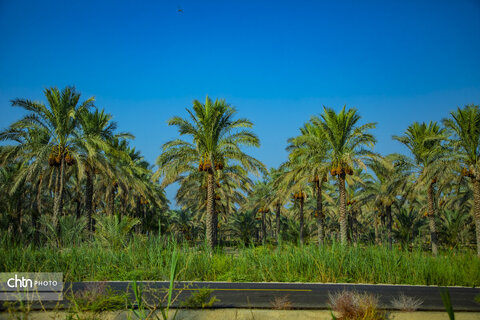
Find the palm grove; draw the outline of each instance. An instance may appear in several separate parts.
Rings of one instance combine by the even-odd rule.
[[[405,249],[424,248],[436,255],[440,249],[476,247],[480,257],[480,106],[468,105],[451,112],[442,122],[412,123],[405,132],[392,138],[409,149],[409,154],[380,155],[374,152],[375,138],[372,132],[376,123],[364,123],[356,109],[342,109],[338,112],[326,107],[302,126],[298,135],[287,141],[288,160],[279,167],[267,170],[261,162],[244,152],[245,147],[260,147],[260,141],[252,130],[253,122],[237,116],[237,110],[223,100],[194,101],[185,118],[173,117],[167,124],[178,129],[179,137],[164,144],[154,168],[130,145],[135,136],[127,132],[119,132],[111,114],[96,107],[93,97],[83,100],[73,87],[51,88],[44,91],[46,103],[14,98],[11,105],[25,109],[26,115],[1,132],[0,167],[0,226],[5,244],[33,243],[38,246],[69,246],[95,239],[112,243],[111,234],[124,234],[119,246],[132,235],[159,235],[194,244],[204,242],[211,248],[221,245],[242,244],[315,243],[321,246],[335,242],[355,245],[374,244]],[[175,200],[181,209],[171,210],[163,189],[173,183],[180,185]]]

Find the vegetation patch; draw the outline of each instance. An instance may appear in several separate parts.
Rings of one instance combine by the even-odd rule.
[[[133,240],[125,248],[115,249],[102,246],[95,241],[64,248],[38,247],[0,246],[0,272],[12,270],[22,270],[30,272],[64,272],[65,281],[98,281],[167,280],[170,273],[170,252],[178,250],[178,268],[183,271],[178,275],[178,280],[187,281],[223,281],[246,282],[266,281],[283,282],[306,282],[382,283],[450,286],[480,286],[480,261],[473,252],[442,252],[437,256],[417,250],[411,251],[374,246],[364,246],[354,247],[335,244],[319,248],[315,245],[305,245],[300,247],[290,244],[285,244],[278,248],[264,247],[247,247],[238,249],[235,253],[221,249],[211,252],[207,248],[197,247],[193,248],[187,244],[182,245],[161,238],[153,237],[142,242]]]

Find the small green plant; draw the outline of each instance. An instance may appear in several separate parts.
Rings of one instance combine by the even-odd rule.
[[[119,249],[127,247],[129,241],[131,236],[131,232],[135,226],[141,223],[139,219],[126,216],[121,219],[119,215],[107,215],[105,216],[96,216],[96,227],[95,236],[96,240],[106,247],[109,247],[113,249]]]
[[[448,288],[441,288],[440,291],[442,300],[449,317],[450,320],[455,320],[455,317],[450,295]]]
[[[125,307],[125,301],[127,298],[127,294],[114,292],[111,288],[106,287],[106,283],[94,283],[86,286],[86,288],[78,293],[72,294],[67,298],[71,306],[71,312],[82,312],[87,311],[95,313],[100,313],[104,311],[115,310],[121,309]]]
[[[32,292],[24,291],[25,292],[19,291],[15,293],[11,292],[12,294],[16,294],[16,300],[10,301],[5,301],[2,305],[0,300],[0,319],[4,319],[1,316],[2,312],[6,312],[8,315],[8,319],[23,320],[30,319],[30,314],[32,311],[32,307],[34,303],[36,304],[36,308],[42,311],[46,311],[45,307],[42,300],[40,299],[40,292],[36,291]],[[24,300],[25,295],[32,297],[39,297],[35,302],[30,300]],[[61,306],[61,302],[59,300],[53,309],[53,310],[57,310]]]
[[[8,314],[8,319],[23,320],[29,319],[29,315],[31,311],[32,304],[30,302],[26,302],[21,300],[13,302],[5,302],[4,305]]]
[[[136,319],[142,320],[151,319],[160,319],[159,313],[164,320],[169,319],[169,311],[173,303],[182,291],[179,291],[174,298],[173,294],[175,287],[175,282],[178,272],[178,256],[175,248],[172,253],[171,261],[169,286],[166,293],[163,297],[157,295],[155,290],[146,290],[135,281],[132,283],[132,287],[135,298],[136,305],[132,307],[132,312]],[[157,301],[153,303],[147,301],[146,297],[146,293],[150,295],[150,300],[153,299]],[[175,319],[178,311],[177,309],[171,319]],[[164,306],[165,299],[167,304]],[[130,314],[128,319],[131,319]]]
[[[58,246],[63,247],[75,246],[78,245],[87,238],[87,229],[86,231],[87,221],[85,218],[77,218],[73,216],[63,216],[59,217],[57,226],[56,227],[52,217],[47,215],[40,216],[39,222],[44,227],[40,229],[47,243],[52,247]]]
[[[214,296],[211,296],[213,290],[208,288],[201,288],[190,295],[187,299],[180,304],[182,307],[196,309],[202,308],[200,309],[208,308],[212,307],[214,303],[219,301],[221,301]]]

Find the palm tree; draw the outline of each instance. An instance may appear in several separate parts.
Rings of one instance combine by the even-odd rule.
[[[53,220],[55,225],[58,221],[58,217],[62,214],[66,166],[71,164],[79,157],[76,149],[74,132],[78,124],[78,114],[93,106],[94,98],[92,97],[79,104],[80,96],[73,87],[66,87],[61,91],[56,88],[45,89],[44,94],[48,102],[48,107],[39,102],[34,102],[27,99],[16,99],[12,100],[12,106],[19,106],[30,112],[12,125],[17,128],[41,128],[49,132],[51,151],[48,162],[56,167],[57,174],[55,186],[55,194],[53,212]]]
[[[37,227],[38,220],[41,215],[42,209],[42,193],[45,182],[44,178],[53,173],[51,169],[48,165],[48,158],[51,151],[50,138],[49,132],[45,128],[35,127],[22,128],[13,124],[8,128],[0,133],[0,141],[8,140],[13,141],[17,144],[4,146],[0,150],[0,164],[4,165],[25,163],[25,165],[20,166],[14,177],[14,182],[8,192],[11,195],[17,193],[17,189],[23,186],[30,186],[30,192],[35,192],[35,200],[33,204],[34,209],[32,215],[32,226],[35,230],[34,240],[38,243],[39,235]],[[3,190],[8,190],[4,187]]]
[[[315,192],[316,204],[315,216],[317,219],[317,225],[318,245],[321,246],[324,241],[324,217],[323,208],[322,187],[323,183],[327,181],[329,166],[327,160],[328,146],[324,143],[325,139],[321,128],[311,123],[307,123],[301,129],[301,135],[297,137],[289,139],[289,145],[286,150],[290,151],[289,159],[290,157],[289,165],[292,177],[298,183],[302,184],[313,183]],[[303,220],[300,224],[301,228],[300,236],[303,238]]]
[[[401,155],[397,154],[391,154],[384,157],[373,157],[367,164],[372,171],[374,172],[378,182],[372,185],[371,193],[373,197],[376,207],[385,212],[385,216],[387,220],[387,236],[389,249],[392,247],[392,226],[393,222],[392,207],[397,201],[397,196],[401,195],[406,188],[411,172],[411,170],[408,159]]]
[[[215,206],[217,214],[223,214],[222,218],[226,221],[231,214],[236,211],[236,209],[245,205],[247,197],[251,190],[252,182],[247,173],[241,166],[235,165],[225,165],[221,171],[216,170],[217,178],[215,189]],[[193,166],[178,179],[180,186],[176,195],[176,202],[185,210],[190,210],[195,213],[196,217],[200,219],[205,218],[205,210],[207,205],[208,195],[208,178],[202,171],[198,171],[198,165]]]
[[[414,239],[418,234],[420,230],[423,226],[425,222],[419,216],[413,208],[408,209],[403,206],[395,217],[395,221],[394,225],[393,234],[399,241],[405,249]]]
[[[448,169],[444,162],[448,154],[443,142],[447,140],[448,136],[446,130],[440,127],[436,122],[424,123],[415,122],[408,127],[404,135],[392,137],[406,146],[414,156],[414,164],[417,170],[417,176],[416,189],[426,189],[427,195],[428,216],[430,231],[431,248],[434,255],[438,255],[438,239],[435,220],[436,212],[434,194],[434,188],[440,175]]]
[[[277,180],[277,186],[278,190],[284,194],[287,199],[293,197],[293,204],[295,208],[298,202],[298,204],[299,234],[299,243],[303,246],[304,224],[304,211],[305,201],[307,198],[307,194],[306,190],[308,189],[307,181],[304,179],[297,179],[297,169],[301,165],[290,160],[285,163],[281,165],[282,174]],[[295,161],[299,161],[298,157]]]
[[[254,238],[255,232],[258,226],[257,220],[255,218],[256,212],[252,210],[251,211],[239,212],[232,215],[230,220],[228,224],[229,225],[229,229],[233,236],[238,237],[241,242],[248,247],[252,238]]]
[[[322,129],[329,152],[328,157],[328,161],[332,176],[336,176],[338,180],[339,194],[340,199],[339,208],[339,213],[341,241],[344,245],[347,241],[346,199],[345,179],[347,175],[353,174],[353,168],[358,167],[365,168],[364,160],[373,154],[364,147],[372,147],[377,142],[373,135],[366,132],[376,127],[376,123],[369,123],[359,126],[358,123],[361,117],[354,108],[345,111],[345,105],[338,114],[333,109],[324,107],[324,112],[320,118],[316,117],[312,117],[311,122]]]
[[[445,243],[451,247],[456,247],[462,243],[462,239],[468,238],[468,234],[471,229],[467,227],[471,225],[471,219],[470,215],[466,212],[462,210],[455,210],[445,209],[442,213],[440,221],[441,221],[440,228],[440,237],[443,241]]]
[[[186,240],[193,240],[193,225],[194,227],[193,219],[193,215],[191,211],[185,210],[170,210],[166,213],[170,216],[171,220],[172,229],[177,232],[181,233]]]
[[[116,122],[111,121],[112,116],[104,112],[104,110],[92,112],[85,110],[78,115],[80,130],[76,133],[79,147],[80,145],[80,154],[81,164],[84,170],[86,179],[85,184],[85,206],[88,222],[88,230],[92,231],[93,199],[93,195],[95,176],[95,172],[106,173],[112,173],[111,164],[106,156],[106,153],[121,152],[121,150],[112,150],[114,147],[113,143],[114,139],[125,139],[134,138],[131,134],[127,133],[115,134],[117,126]]]
[[[282,209],[289,200],[290,195],[291,191],[288,186],[284,184],[284,177],[286,170],[284,166],[281,166],[279,169],[271,168],[268,177],[268,187],[270,188],[271,192],[268,199],[269,207],[272,212],[275,212],[275,232],[277,244],[279,244],[281,240],[281,224]]]
[[[260,242],[264,243],[267,239],[266,222],[266,216],[270,211],[269,204],[272,191],[267,177],[266,179],[257,182],[253,184],[253,188],[249,194],[248,200],[245,208],[261,214],[260,221],[261,219],[261,231]]]
[[[477,254],[480,258],[480,109],[478,105],[466,105],[463,109],[458,108],[450,113],[452,118],[443,120],[444,125],[455,133],[452,142],[455,148],[455,158],[461,161],[466,167],[462,172],[463,176],[471,177],[471,186],[474,198],[474,219],[476,227],[476,232]]]
[[[198,163],[199,171],[207,176],[207,210],[206,237],[210,248],[216,247],[217,223],[217,216],[215,208],[215,189],[218,172],[231,162],[241,165],[246,171],[250,171],[256,174],[267,171],[262,163],[241,151],[240,146],[259,147],[259,138],[249,130],[253,125],[248,119],[233,119],[237,111],[224,101],[218,99],[214,102],[207,97],[204,105],[196,99],[193,103],[192,110],[187,109],[191,120],[175,117],[169,120],[169,125],[177,126],[180,134],[189,136],[189,140],[177,139],[163,144],[163,152],[157,159],[158,170],[156,177],[160,176],[164,177],[162,184],[167,185],[176,181],[185,173],[190,171],[191,167]]]

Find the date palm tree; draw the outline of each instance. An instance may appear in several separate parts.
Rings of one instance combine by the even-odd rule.
[[[12,100],[12,106],[18,106],[28,111],[28,114],[12,125],[17,128],[40,128],[49,132],[50,140],[51,152],[49,156],[49,162],[55,166],[57,171],[55,193],[53,211],[53,222],[56,224],[60,215],[62,214],[65,183],[65,173],[67,164],[78,158],[77,147],[74,134],[78,124],[78,114],[84,110],[93,107],[94,98],[92,97],[80,103],[80,94],[72,87],[66,87],[61,91],[57,88],[51,88],[43,90],[48,103],[48,106],[40,102],[36,102],[26,99],[16,99]]]
[[[19,128],[14,124],[0,133],[0,141],[10,140],[16,144],[3,146],[0,150],[0,165],[5,166],[12,164],[26,164],[19,166],[14,176],[14,180],[10,188],[1,188],[5,191],[13,198],[13,194],[17,193],[17,189],[27,186],[34,195],[32,218],[32,227],[35,229],[34,236],[35,243],[39,238],[38,223],[42,210],[42,195],[46,179],[44,179],[54,172],[48,165],[48,158],[51,151],[50,138],[49,132],[43,128],[37,127]]]
[[[398,240],[404,248],[408,248],[408,245],[412,243],[415,238],[420,232],[421,228],[425,225],[425,220],[421,218],[413,208],[401,207],[398,214],[395,217],[395,221],[394,225],[393,234]]]
[[[282,164],[280,168],[282,170],[282,174],[277,181],[277,187],[279,191],[285,195],[286,199],[292,199],[293,207],[295,210],[298,203],[298,211],[294,210],[298,213],[299,225],[298,240],[300,245],[303,245],[304,227],[304,215],[305,201],[308,195],[306,191],[309,187],[308,185],[309,181],[304,179],[298,179],[298,167],[301,165],[297,162],[301,159],[294,158]]]
[[[112,165],[108,160],[105,153],[122,152],[121,150],[112,150],[114,147],[113,143],[114,139],[127,139],[134,138],[130,133],[114,133],[117,128],[117,122],[111,121],[112,116],[103,110],[91,112],[89,110],[85,110],[79,114],[79,129],[76,133],[77,138],[77,142],[79,146],[80,164],[85,174],[85,206],[88,222],[88,230],[92,231],[93,199],[93,195],[95,176],[96,172],[105,174],[107,172],[112,173]]]
[[[157,159],[158,170],[156,177],[163,176],[163,185],[167,185],[176,181],[193,166],[197,164],[200,171],[207,176],[207,207],[206,238],[211,249],[216,246],[217,215],[215,209],[215,189],[218,176],[217,172],[231,162],[241,165],[245,170],[256,174],[266,171],[264,165],[254,158],[241,151],[241,146],[258,147],[260,143],[258,138],[250,129],[253,125],[248,119],[234,119],[237,111],[223,100],[212,101],[208,96],[204,104],[197,100],[193,102],[192,110],[186,109],[191,119],[185,119],[178,117],[174,117],[169,120],[169,125],[178,127],[180,135],[189,137],[185,140],[177,139],[163,144],[163,152]]]
[[[233,236],[238,238],[243,245],[247,246],[251,243],[251,239],[255,238],[255,231],[258,227],[258,223],[256,219],[255,220],[256,212],[252,210],[250,211],[240,212],[234,213],[228,223],[228,227],[230,232]]]
[[[270,169],[269,176],[269,184],[272,191],[269,198],[269,203],[271,208],[275,213],[275,230],[277,245],[281,242],[282,233],[281,232],[281,222],[282,210],[285,204],[288,200],[290,195],[290,190],[284,186],[283,182],[283,178],[285,173],[285,168],[281,167],[278,169],[274,168]]]
[[[414,158],[414,164],[417,176],[416,189],[426,190],[427,194],[427,214],[429,222],[431,247],[433,255],[438,255],[438,238],[436,228],[436,211],[434,195],[435,191],[435,185],[440,177],[448,168],[445,164],[448,155],[448,151],[445,147],[444,143],[448,137],[447,131],[439,126],[437,122],[421,123],[416,122],[409,126],[403,136],[393,136],[393,139],[398,141],[405,145],[410,151]]]
[[[322,128],[318,127],[311,123],[307,123],[300,130],[302,134],[294,138],[289,139],[287,149],[290,153],[289,155],[292,178],[300,184],[313,184],[316,201],[316,206],[315,215],[317,222],[317,227],[318,245],[321,246],[324,241],[324,218],[323,207],[322,186],[327,180],[329,170],[330,166],[327,160],[328,151],[328,146],[325,142],[325,139]],[[303,239],[303,220],[300,224],[302,230],[300,234]]]
[[[391,154],[384,157],[374,157],[367,162],[368,167],[374,172],[378,182],[372,185],[371,195],[372,195],[376,207],[384,211],[387,222],[387,238],[389,248],[392,248],[392,226],[393,222],[392,207],[397,201],[397,197],[401,195],[407,187],[411,173],[411,167],[409,161],[405,156],[397,154]]]
[[[463,108],[458,108],[450,113],[451,119],[444,119],[443,122],[446,127],[455,133],[451,140],[454,146],[456,152],[454,152],[455,158],[461,162],[466,168],[462,170],[462,175],[471,178],[471,187],[474,199],[474,218],[476,229],[477,254],[480,258],[480,107],[477,105],[468,105]]]
[[[328,147],[328,161],[332,176],[336,176],[338,180],[339,194],[339,216],[341,241],[344,245],[347,241],[346,199],[346,185],[345,187],[346,176],[353,173],[353,167],[366,168],[364,161],[367,158],[372,156],[372,152],[367,148],[372,148],[376,142],[375,137],[367,131],[376,127],[376,123],[367,123],[362,125],[358,125],[361,118],[355,108],[348,109],[344,106],[337,114],[333,109],[324,107],[324,111],[321,117],[312,117],[311,122],[322,130],[325,139],[325,143]]]
[[[268,177],[266,177],[261,181],[259,181],[253,184],[252,190],[249,194],[248,199],[244,208],[245,209],[253,211],[255,213],[259,213],[260,217],[261,225],[260,242],[264,243],[267,239],[267,232],[266,219],[271,210],[269,205],[272,192],[271,185],[269,184]]]

